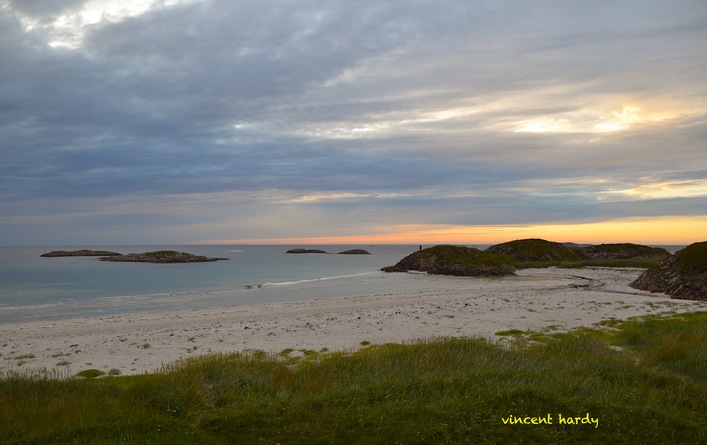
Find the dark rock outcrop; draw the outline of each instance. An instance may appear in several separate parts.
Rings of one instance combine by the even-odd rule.
[[[519,261],[536,262],[549,261],[574,262],[584,260],[583,256],[576,250],[568,247],[561,243],[552,242],[541,239],[522,239],[508,242],[492,246],[486,249],[488,253],[508,255]]]
[[[605,244],[586,246],[578,248],[587,259],[592,260],[617,259],[663,259],[669,257],[670,253],[666,249],[628,243],[619,243],[615,244]]]
[[[434,274],[461,276],[496,276],[513,275],[515,270],[512,258],[505,255],[499,255],[482,251],[474,248],[445,245],[440,245],[418,251],[404,258],[395,265],[380,269],[386,272],[396,272],[419,271]]]
[[[368,255],[371,253],[363,249],[353,249],[345,251],[339,252],[339,254],[354,255]]]
[[[94,250],[82,249],[83,250],[69,251],[53,251],[42,254],[41,257],[61,257],[84,256],[120,256],[123,254],[109,251],[98,251]]]
[[[297,249],[292,249],[287,251],[286,253],[291,254],[300,254],[319,253],[328,253],[324,251],[316,249],[311,249],[295,248]]]
[[[631,287],[652,292],[661,292],[677,299],[699,300],[707,301],[707,242],[700,242],[691,245],[662,260],[656,265],[649,269],[630,284]]]
[[[211,258],[204,256],[183,252],[171,251],[167,250],[165,251],[159,251],[140,253],[131,253],[126,255],[101,257],[100,261],[119,262],[136,262],[159,263],[184,263],[207,262],[222,260],[228,260],[228,258]]]

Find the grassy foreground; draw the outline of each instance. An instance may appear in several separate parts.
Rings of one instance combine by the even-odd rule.
[[[261,353],[201,356],[166,368],[159,374],[88,379],[54,379],[44,374],[0,377],[0,443],[17,444],[86,443],[255,444],[301,444],[588,443],[669,443],[694,444],[707,442],[707,422],[704,416],[707,397],[707,312],[661,318],[657,317],[608,324],[596,329],[583,328],[567,334],[549,334],[508,331],[504,347],[478,339],[439,339],[400,345],[371,345],[355,353],[306,352],[302,357],[290,358],[286,351],[276,357]]]

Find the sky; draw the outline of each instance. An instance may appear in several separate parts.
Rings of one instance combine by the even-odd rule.
[[[386,0],[0,0],[0,245],[237,244],[496,243],[525,237],[579,243],[632,242],[647,244],[688,244],[707,239],[707,3],[703,0]]]

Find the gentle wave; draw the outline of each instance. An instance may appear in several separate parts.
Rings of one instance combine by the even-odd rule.
[[[283,282],[267,282],[258,286],[274,286],[272,287],[287,286],[322,281],[326,281],[347,278],[352,278],[362,276],[378,274],[379,272],[376,271],[372,272],[366,272],[355,274],[334,276],[300,280]]]
[[[187,295],[192,292],[183,292],[167,292],[146,294],[126,295],[115,296],[99,297],[96,298],[97,301],[117,301],[131,299],[147,299],[155,297],[173,296],[180,295]]]

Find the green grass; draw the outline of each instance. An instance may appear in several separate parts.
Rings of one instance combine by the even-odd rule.
[[[566,262],[579,261],[583,259],[583,255],[572,249],[562,244],[541,239],[521,239],[495,245],[488,248],[487,252],[506,254],[520,261],[561,261]]]
[[[445,338],[404,344],[370,345],[356,352],[305,353],[296,357],[252,351],[246,353],[200,356],[166,367],[160,374],[77,379],[46,372],[5,375],[0,381],[0,443],[17,444],[75,443],[111,444],[126,443],[221,444],[331,444],[582,443],[705,443],[707,428],[704,417],[707,388],[707,312],[663,318],[657,316],[565,333],[506,331],[512,338],[502,346],[478,339]],[[545,425],[503,424],[509,416],[545,417],[550,414],[554,423]],[[587,414],[599,424],[559,425],[559,417],[583,417]]]
[[[416,253],[420,258],[427,259],[436,257],[440,265],[453,265],[457,264],[463,267],[473,267],[477,266],[500,267],[506,265],[512,264],[514,261],[512,257],[506,255],[490,253],[473,248],[448,245],[438,245],[433,247],[427,248]]]

